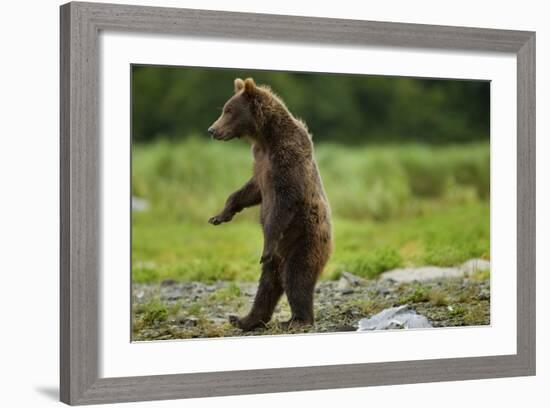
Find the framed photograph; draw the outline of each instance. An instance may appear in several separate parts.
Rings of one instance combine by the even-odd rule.
[[[535,32],[516,31],[87,3],[69,3],[61,7],[61,401],[73,405],[535,375]]]

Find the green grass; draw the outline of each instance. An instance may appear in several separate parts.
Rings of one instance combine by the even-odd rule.
[[[168,317],[169,311],[165,304],[158,300],[153,300],[141,306],[137,309],[137,313],[140,313],[140,324],[144,326],[149,326],[161,323],[165,321]]]
[[[341,219],[334,219],[334,234],[335,248],[332,256],[322,278],[336,279],[343,270],[368,278],[373,278],[382,272],[396,267],[432,264],[441,266],[454,265],[475,257],[489,258],[489,210],[486,205],[478,203],[439,210],[435,213],[409,218],[380,222],[369,220],[356,221]],[[215,227],[209,224],[159,222],[155,223],[143,222],[142,213],[134,216],[133,237],[133,278],[135,282],[153,282],[165,279],[208,281],[223,280],[256,280],[259,274],[262,239],[260,227],[256,222],[234,220],[230,223]]]
[[[386,270],[401,266],[432,265],[455,265],[474,257],[489,258],[489,146],[484,144],[444,147],[409,146],[365,147],[353,148],[324,144],[316,147],[316,157],[332,209],[335,249],[322,279],[336,279],[343,270],[368,278],[374,278]],[[241,141],[225,143],[192,139],[180,144],[161,143],[134,146],[132,183],[134,195],[149,200],[150,211],[133,213],[132,228],[132,272],[134,282],[158,282],[165,279],[201,281],[230,280],[252,281],[259,277],[262,237],[258,221],[258,208],[248,209],[237,215],[232,222],[215,227],[207,223],[208,218],[218,213],[228,195],[250,178],[252,161],[249,148]]]
[[[399,299],[398,303],[401,304],[417,303],[426,302],[430,300],[429,291],[421,285],[417,285],[411,293],[404,295]]]
[[[210,300],[217,302],[228,302],[233,299],[240,297],[242,293],[239,287],[236,284],[232,283],[227,287],[218,290],[210,296]]]

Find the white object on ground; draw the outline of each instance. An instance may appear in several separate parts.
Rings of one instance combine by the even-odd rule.
[[[429,328],[433,327],[425,316],[417,314],[415,311],[410,309],[408,305],[401,305],[403,306],[394,307],[386,309],[370,318],[359,319],[357,331],[384,330],[393,329],[406,329]]]

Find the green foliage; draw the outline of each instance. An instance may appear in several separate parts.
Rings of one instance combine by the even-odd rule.
[[[489,194],[489,146],[485,144],[439,147],[412,145],[390,146],[376,146],[353,148],[330,144],[320,144],[316,149],[316,156],[334,216],[355,219],[370,218],[378,220],[386,220],[396,216],[409,215],[423,211],[418,201],[426,198],[445,200],[445,205],[460,203],[487,198]],[[214,142],[204,138],[190,138],[181,143],[160,142],[146,145],[134,144],[132,166],[132,183],[133,195],[146,198],[151,204],[155,220],[164,217],[182,222],[191,221],[202,222],[219,211],[229,194],[244,184],[251,177],[252,159],[249,147],[242,141],[227,143]],[[257,211],[246,211],[238,218],[257,219]]]
[[[369,316],[377,313],[383,309],[383,305],[381,308],[381,302],[377,302],[372,299],[367,299],[363,298],[359,299],[353,299],[345,303],[344,311],[359,310],[360,315],[365,316]]]
[[[134,145],[132,161],[132,195],[146,198],[153,203],[155,215],[164,214],[171,218],[175,217],[182,221],[191,219],[196,220],[205,216],[204,209],[214,211],[224,203],[229,190],[239,188],[251,175],[251,157],[250,150],[242,144],[226,143],[215,143],[207,139],[189,138],[186,142],[175,144],[163,141],[150,145]]]
[[[443,290],[441,289],[431,289],[428,293],[428,298],[431,303],[435,306],[447,306],[449,302],[448,294]]]
[[[282,97],[293,114],[304,119],[315,136],[316,141],[335,141],[351,144],[398,142],[439,144],[460,143],[486,139],[489,133],[490,85],[486,81],[436,80],[414,78],[300,73],[157,66],[137,66],[132,67],[133,140],[140,142],[166,138],[177,141],[194,134],[206,134],[206,130],[221,112],[221,108],[233,92],[233,80],[237,77],[254,77],[258,84],[267,84]]]
[[[154,325],[163,322],[167,319],[168,315],[168,310],[165,304],[158,300],[153,300],[148,303],[141,306],[137,312],[139,314],[140,324],[148,326]]]
[[[255,222],[236,222],[215,227],[205,222],[191,222],[168,218],[167,216],[157,217],[152,213],[133,214],[132,243],[133,279],[137,282],[151,282],[169,279],[211,282],[218,280],[256,280],[259,262],[261,254],[261,230]],[[156,274],[145,275],[140,272],[142,263],[149,263]]]
[[[334,214],[349,218],[363,218],[368,217],[383,220],[395,215],[403,209],[411,195],[410,187],[399,158],[399,153],[402,148],[394,147],[376,147],[351,149],[340,145],[324,144],[316,147],[316,157]]]
[[[405,152],[401,160],[410,188],[412,195],[431,197],[437,197],[443,195],[446,189],[451,176],[450,171],[449,154],[441,155],[435,154],[431,151],[423,147],[415,146]]]
[[[186,308],[186,312],[190,315],[198,317],[202,315],[202,310],[203,306],[199,303],[192,303]]]
[[[425,250],[423,258],[425,264],[444,266],[450,266],[458,264],[465,259],[469,259],[481,256],[487,258],[489,257],[489,241],[487,238],[489,235],[489,222],[487,218],[485,222],[467,226],[461,225],[469,230],[470,240],[461,240],[462,232],[457,229],[449,229],[443,235],[439,228],[430,232],[425,241]],[[464,219],[465,224],[470,221]]]
[[[435,265],[447,265],[451,263],[444,256],[445,252],[454,243],[458,249],[450,254],[455,265],[474,257],[488,258],[489,252],[489,207],[485,204],[476,203],[445,209],[411,218],[400,218],[384,222],[335,218],[333,223],[335,248],[322,279],[337,279],[343,270],[367,277],[374,277],[383,270],[401,266],[425,266],[428,242],[432,251],[438,250],[443,255]],[[259,263],[262,247],[261,231],[258,222],[235,219],[229,224],[214,227],[206,223],[181,223],[165,221],[150,223],[151,217],[134,217],[133,240],[133,278],[140,277],[139,282],[147,282],[134,266],[144,261],[151,263],[156,272],[148,282],[157,282],[164,279],[209,281],[222,280],[254,281],[258,279],[260,268]],[[472,242],[479,242],[474,247],[468,245]]]
[[[351,148],[338,145],[322,144],[316,147],[316,156],[332,211],[335,250],[322,278],[336,279],[343,270],[372,279],[383,271],[400,266],[426,265],[455,265],[471,258],[489,258],[489,209],[488,198],[489,148],[486,144],[440,147],[431,147],[414,145],[357,147]],[[259,261],[262,249],[262,234],[258,222],[258,208],[245,209],[229,223],[214,227],[206,221],[221,210],[228,195],[250,178],[252,161],[249,148],[243,142],[221,143],[190,137],[183,143],[164,142],[134,146],[132,166],[133,195],[146,199],[150,205],[148,211],[132,213],[132,268],[134,282],[156,282],[167,279],[205,281],[228,280],[255,281],[259,274]],[[430,190],[417,188],[432,184],[444,185]],[[412,163],[419,163],[428,169],[418,170]],[[441,174],[445,174],[445,182],[439,182]]]
[[[226,287],[222,288],[218,290],[210,296],[210,300],[218,302],[228,302],[232,300],[241,296],[241,291],[239,287],[233,281]]]
[[[430,300],[430,295],[428,290],[424,287],[418,284],[414,289],[414,290],[406,295],[402,296],[398,301],[399,304],[418,303],[426,302]]]
[[[464,315],[467,311],[466,307],[465,307],[462,305],[453,305],[455,306],[450,306],[448,313],[451,316],[459,316]]]
[[[467,309],[464,314],[464,325],[480,325],[480,322],[484,321],[489,321],[490,317],[490,308],[483,305],[477,304]]]
[[[159,279],[159,275],[158,270],[152,267],[144,267],[140,265],[134,265],[132,269],[132,278],[135,283],[144,283],[156,281]]]
[[[347,271],[359,276],[371,279],[375,278],[381,273],[385,271],[399,267],[402,263],[402,258],[397,249],[390,247],[375,248],[372,252],[357,254],[344,261],[339,265],[339,269]]]

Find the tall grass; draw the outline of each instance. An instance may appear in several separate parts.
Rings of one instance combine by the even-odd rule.
[[[441,205],[450,205],[487,199],[489,195],[489,144],[476,144],[442,147],[434,147],[418,145],[348,147],[324,143],[316,147],[316,157],[334,216],[338,218],[386,220],[396,217],[422,213],[426,204],[437,202]],[[181,221],[203,221],[221,209],[227,196],[250,178],[252,170],[252,159],[249,147],[242,141],[223,143],[197,138],[192,138],[177,144],[160,141],[154,144],[133,146],[132,186],[134,195],[149,200],[154,217],[169,218]],[[256,216],[253,212],[243,217],[248,220]]]

